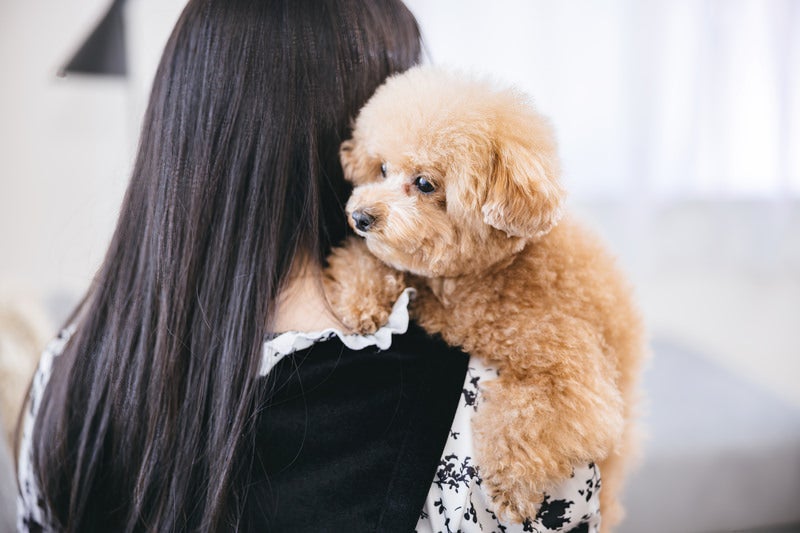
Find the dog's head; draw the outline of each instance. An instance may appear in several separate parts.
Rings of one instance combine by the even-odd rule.
[[[545,235],[559,219],[564,194],[558,180],[559,169],[554,138],[549,122],[532,108],[526,97],[515,90],[495,87],[492,83],[428,67],[418,67],[389,79],[364,106],[354,124],[353,137],[343,143],[340,154],[346,178],[356,186],[347,206],[348,221],[376,256],[393,267],[429,277],[450,276],[479,272],[519,252],[529,240]]]

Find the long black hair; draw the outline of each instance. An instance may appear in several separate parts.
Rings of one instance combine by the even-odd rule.
[[[342,207],[348,192],[336,154],[358,109],[389,74],[407,69],[420,59],[420,42],[417,21],[399,0],[191,0],[176,25],[159,65],[145,118],[137,157],[111,244],[87,295],[69,319],[78,329],[55,364],[34,428],[34,467],[50,520],[64,531],[168,531],[237,529],[253,454],[255,418],[266,390],[258,375],[263,340],[275,318],[276,300],[294,264],[322,264],[327,251],[344,237],[346,226]]]

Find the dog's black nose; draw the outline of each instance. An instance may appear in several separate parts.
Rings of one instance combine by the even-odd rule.
[[[375,221],[374,217],[362,211],[354,211],[351,215],[355,225],[356,229],[364,232],[368,231]]]

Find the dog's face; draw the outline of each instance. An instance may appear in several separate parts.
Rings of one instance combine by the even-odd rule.
[[[342,145],[340,154],[346,178],[356,186],[346,208],[349,222],[375,256],[395,268],[428,277],[453,276],[479,272],[519,252],[527,241],[548,233],[560,216],[563,191],[558,182],[558,164],[554,140],[548,121],[538,114],[521,94],[509,89],[498,89],[489,83],[426,67],[418,67],[388,80],[362,109],[354,125],[353,137]]]

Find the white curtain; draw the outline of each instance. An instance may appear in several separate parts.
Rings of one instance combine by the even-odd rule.
[[[625,195],[645,199],[700,198],[775,198],[800,195],[800,3],[793,0],[625,0],[553,2],[545,1],[407,0],[422,24],[432,62],[493,73],[524,88],[553,119],[560,137],[566,179],[573,194],[582,199],[615,198]]]

